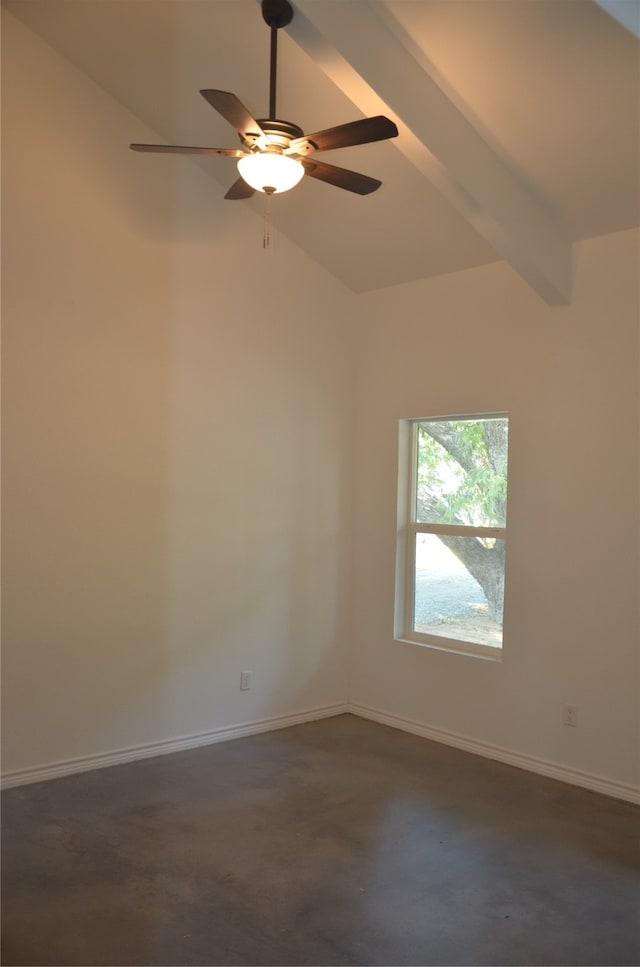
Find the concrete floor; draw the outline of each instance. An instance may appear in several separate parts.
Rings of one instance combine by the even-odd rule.
[[[3,795],[3,965],[638,965],[640,961],[640,901],[639,810],[633,806],[502,765],[347,715],[195,750],[10,790]]]

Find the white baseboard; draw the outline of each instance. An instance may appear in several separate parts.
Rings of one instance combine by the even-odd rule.
[[[64,760],[42,766],[5,773],[0,780],[0,787],[5,789],[186,750],[269,731],[273,731],[340,714],[348,713],[484,757],[635,804],[640,804],[640,788],[527,755],[408,719],[390,714],[359,703],[348,702],[309,709],[301,712],[273,717],[177,738],[131,747],[111,752]]]
[[[312,708],[301,712],[267,718],[229,727],[224,727],[205,732],[147,744],[130,747],[116,751],[64,760],[42,766],[5,773],[0,778],[0,787],[4,789],[38,782],[185,750],[269,731],[276,730],[349,712],[347,703]]]
[[[640,787],[622,783],[546,760],[527,755],[391,714],[357,703],[351,702],[348,707],[348,711],[361,717],[487,758],[599,793],[636,804],[640,804]]]

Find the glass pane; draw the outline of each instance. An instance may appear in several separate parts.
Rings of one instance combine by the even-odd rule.
[[[502,632],[504,585],[504,540],[489,540],[472,537],[454,537],[417,534],[415,547],[414,632],[451,638],[500,648],[502,644]]]
[[[421,523],[442,523],[475,526],[506,527],[508,431],[508,418],[446,421],[427,421],[416,423],[417,445],[416,520]]]

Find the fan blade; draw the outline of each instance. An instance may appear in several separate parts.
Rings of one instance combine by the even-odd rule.
[[[289,149],[302,148],[305,142],[311,142],[314,146],[313,150],[322,151],[337,148],[342,148],[392,138],[398,136],[398,130],[395,124],[384,116],[376,116],[347,123],[296,139],[290,142]]]
[[[245,182],[240,176],[230,188],[225,195],[225,199],[232,200],[239,200],[249,198],[255,193],[254,189]]]
[[[378,189],[381,185],[381,181],[353,171],[311,159],[302,159],[301,162],[307,175],[349,191],[362,195],[368,194]]]
[[[217,148],[185,146],[141,144],[130,144],[130,148],[135,151],[146,152],[186,154],[220,155],[239,158],[244,156],[245,152],[241,149],[231,148]]]
[[[269,143],[264,133],[254,118],[234,94],[226,91],[209,89],[200,91],[201,95],[205,98],[212,107],[216,110],[236,129],[243,140],[250,140],[258,144],[262,147],[266,147]]]

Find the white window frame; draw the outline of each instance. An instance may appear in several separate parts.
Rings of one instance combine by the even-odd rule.
[[[394,623],[394,638],[398,641],[421,645],[429,648],[496,661],[502,661],[504,638],[501,646],[491,646],[438,635],[429,635],[414,630],[415,583],[415,550],[417,533],[440,535],[494,537],[505,541],[506,549],[507,527],[479,527],[460,525],[424,523],[417,522],[417,470],[418,424],[423,423],[500,419],[509,419],[507,412],[489,413],[415,418],[400,420],[399,445],[397,545],[396,558],[396,589]]]

